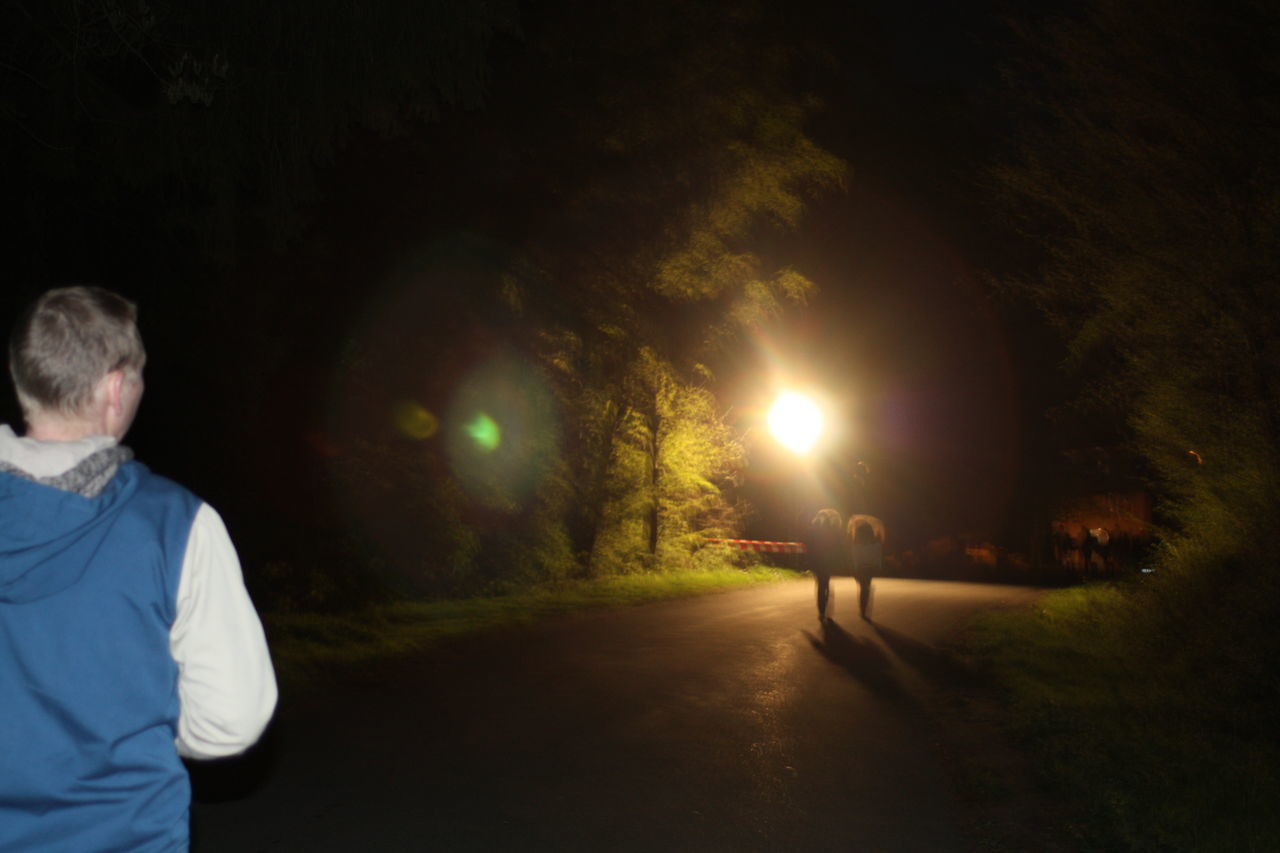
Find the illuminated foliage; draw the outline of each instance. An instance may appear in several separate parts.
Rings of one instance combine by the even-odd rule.
[[[743,465],[743,448],[718,414],[715,397],[704,388],[680,382],[670,365],[661,360],[652,349],[644,348],[632,365],[624,387],[625,415],[619,423],[606,478],[614,485],[611,500],[602,513],[595,560],[603,564],[657,567],[669,570],[689,567],[704,537],[732,534],[738,519],[725,503],[721,489]]]
[[[789,50],[773,40],[769,18],[758,4],[713,2],[636,4],[607,2],[572,12],[575,26],[595,26],[592,39],[569,37],[550,23],[543,44],[551,79],[593,68],[592,82],[575,90],[578,95],[553,104],[568,133],[552,159],[544,195],[558,200],[525,241],[529,259],[556,286],[545,309],[537,308],[540,282],[527,282],[526,305],[551,321],[538,343],[574,426],[567,434],[567,455],[578,497],[569,524],[576,550],[592,572],[640,558],[647,565],[686,560],[699,527],[730,531],[734,522],[719,489],[733,473],[725,461],[739,453],[705,388],[708,360],[745,332],[806,299],[814,284],[760,252],[778,233],[798,225],[807,198],[842,185],[845,165],[810,140],[803,129],[818,105],[788,89]]]
[[[804,300],[814,285],[761,251],[778,232],[797,226],[807,198],[841,185],[845,166],[810,140],[803,128],[818,106],[788,87],[789,54],[777,46],[768,17],[753,2],[712,2],[550,3],[531,11],[526,27],[530,56],[503,79],[502,107],[474,122],[466,139],[466,194],[438,202],[463,221],[469,214],[487,236],[467,243],[466,253],[488,257],[485,272],[457,285],[429,263],[405,276],[403,287],[421,294],[394,308],[395,320],[372,335],[367,345],[388,350],[367,373],[370,383],[424,383],[415,373],[430,365],[436,397],[422,402],[442,415],[439,444],[450,449],[450,475],[485,506],[506,514],[500,522],[479,512],[468,523],[504,528],[501,536],[484,535],[475,571],[558,576],[569,552],[578,572],[594,573],[686,565],[703,535],[733,533],[737,511],[722,496],[741,449],[719,417],[704,365],[738,335]],[[494,338],[535,358],[553,391],[559,423],[557,456],[541,455],[536,484],[512,500],[500,467],[511,432],[483,398],[459,411],[456,425],[442,409],[457,382]],[[479,411],[490,415],[502,439],[490,453],[478,453],[474,427]],[[524,573],[533,542],[547,543],[543,567]],[[507,559],[488,555],[503,540],[525,543]]]
[[[567,105],[581,117],[572,124],[567,143],[572,169],[549,189],[565,202],[549,216],[531,248],[537,263],[552,271],[557,282],[584,296],[573,327],[587,346],[629,335],[655,344],[684,370],[733,336],[806,297],[813,285],[793,270],[771,265],[758,251],[778,231],[797,227],[807,198],[842,185],[846,166],[807,137],[804,127],[818,105],[788,88],[792,50],[770,40],[770,19],[756,3],[663,1],[650,4],[603,2],[593,14],[608,18],[594,38],[560,45],[547,57],[553,68],[575,74],[584,66],[601,70],[595,86]]]

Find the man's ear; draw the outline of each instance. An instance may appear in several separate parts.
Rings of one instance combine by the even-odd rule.
[[[112,370],[103,376],[99,385],[99,400],[110,408],[119,409],[122,405],[125,375],[123,370]]]

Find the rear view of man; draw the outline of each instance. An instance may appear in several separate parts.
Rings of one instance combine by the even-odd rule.
[[[190,784],[179,756],[210,759],[239,753],[257,741],[275,709],[276,685],[260,621],[246,593],[236,553],[218,513],[178,484],[151,473],[121,444],[142,399],[144,354],[133,304],[106,289],[77,287],[48,291],[20,318],[9,344],[10,370],[27,425],[24,438],[0,424],[0,853],[98,853],[102,851],[186,851],[189,841]]]
[[[819,620],[824,623],[827,619],[831,577],[847,574],[850,563],[845,541],[842,518],[839,512],[829,507],[819,511],[811,521],[806,550],[806,563],[809,570],[815,577]]]

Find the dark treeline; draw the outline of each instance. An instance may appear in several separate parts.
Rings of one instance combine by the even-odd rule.
[[[742,448],[711,391],[711,362],[742,333],[804,299],[814,286],[784,263],[752,248],[799,223],[807,198],[842,184],[846,167],[804,135],[816,103],[791,87],[798,57],[755,3],[453,4],[359,7],[338,3],[272,4],[68,2],[5,6],[4,189],[21,214],[9,242],[8,313],[50,282],[99,281],[139,300],[149,351],[148,402],[130,440],[155,468],[192,483],[226,514],[265,608],[350,606],[388,592],[455,596],[533,581],[699,563],[702,537],[738,531],[741,511],[721,493],[741,465]]]
[[[1017,27],[1023,50],[1008,70],[1008,89],[1020,120],[1006,155],[990,174],[989,191],[1019,235],[1022,252],[1007,252],[996,277],[1000,285],[1040,307],[1066,343],[1064,390],[1055,402],[1057,422],[1123,451],[1158,502],[1158,545],[1150,565],[1155,571],[1134,594],[1124,631],[1144,671],[1176,672],[1245,718],[1274,719],[1277,604],[1275,508],[1280,497],[1280,291],[1277,287],[1277,198],[1280,193],[1280,63],[1280,13],[1271,3],[1187,1],[1167,3],[1097,1],[1069,14]]]

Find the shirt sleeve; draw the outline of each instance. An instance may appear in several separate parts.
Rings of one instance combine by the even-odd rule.
[[[259,738],[273,714],[277,699],[277,687],[263,628],[244,585],[240,562],[222,519],[212,507],[202,503],[194,519],[185,554],[177,596],[176,617],[170,632],[170,651],[177,664],[180,707],[176,743],[180,755],[200,759],[230,756],[245,750]]]

